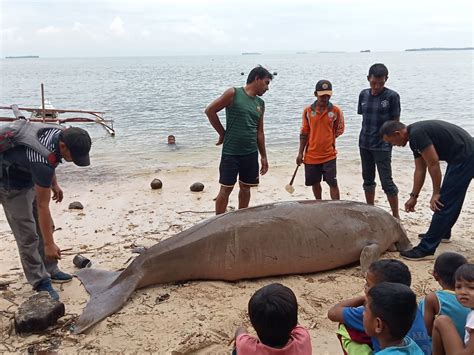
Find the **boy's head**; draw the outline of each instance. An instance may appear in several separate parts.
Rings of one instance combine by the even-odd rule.
[[[461,266],[467,263],[467,259],[460,254],[453,252],[444,252],[437,257],[435,262],[433,271],[433,275],[438,282],[442,282],[445,286],[454,291],[455,282],[454,275],[457,269]]]
[[[369,68],[367,79],[370,85],[372,95],[377,95],[383,91],[385,83],[388,78],[388,69],[384,64],[380,63],[376,63]]]
[[[367,295],[366,306],[364,312],[364,327],[367,334],[378,338],[383,338],[387,340],[402,340],[409,331],[416,316],[417,309],[416,296],[408,286],[398,283],[383,282],[376,285],[369,290]]]
[[[330,98],[332,95],[332,85],[330,81],[326,80],[319,80],[316,85],[315,90],[315,95],[319,101],[324,102],[322,103],[326,104],[329,102]]]
[[[384,259],[373,262],[369,267],[366,277],[366,282],[365,289],[366,293],[370,289],[375,285],[382,282],[386,282],[397,283],[405,285],[410,287],[411,283],[411,274],[407,266],[402,262],[398,260],[394,259]]]
[[[455,288],[456,296],[459,302],[465,307],[469,308],[474,309],[474,264],[466,263],[457,269],[454,277],[455,279]]]
[[[288,341],[292,330],[297,324],[297,312],[298,308],[296,296],[291,289],[278,283],[274,283],[263,287],[255,292],[249,301],[248,308],[249,317],[253,327],[256,331],[261,342],[266,345],[272,347],[283,347]]]
[[[167,139],[168,140],[168,144],[175,144],[175,136],[173,135],[169,135]]]

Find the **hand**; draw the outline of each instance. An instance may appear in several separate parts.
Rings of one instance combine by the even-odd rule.
[[[56,201],[57,204],[63,200],[63,192],[61,188],[60,188],[58,184],[55,184],[54,186],[53,184],[51,188],[53,193],[52,199]]]
[[[298,166],[302,164],[303,162],[303,156],[302,154],[298,154],[297,158],[296,159],[296,163]]]
[[[430,207],[433,212],[440,211],[444,206],[444,205],[440,200],[440,195],[439,193],[437,194],[433,194],[430,201]]]
[[[220,134],[218,140],[215,145],[218,146],[222,144],[224,140],[224,134],[221,135]]]
[[[405,204],[405,211],[408,212],[415,212],[415,208],[414,208],[417,203],[417,198],[415,197],[410,197],[410,198]]]
[[[261,166],[260,173],[261,175],[265,175],[268,170],[269,166],[268,163],[267,158],[262,157],[261,160]]]
[[[45,258],[49,260],[57,260],[61,259],[61,252],[59,247],[53,242],[52,244],[45,244],[44,247]]]

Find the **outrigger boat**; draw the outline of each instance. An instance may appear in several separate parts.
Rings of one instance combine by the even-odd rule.
[[[42,98],[42,106],[38,108],[22,107],[18,107],[17,105],[5,106],[0,106],[0,110],[13,110],[15,117],[0,117],[0,122],[10,122],[18,119],[20,114],[17,110],[31,113],[30,121],[37,122],[55,123],[62,124],[72,122],[76,122],[95,123],[101,125],[111,136],[115,136],[115,131],[113,127],[113,120],[107,120],[103,118],[104,112],[69,109],[56,109],[48,100],[44,100],[44,93],[43,84],[41,84]],[[82,116],[74,117],[69,117],[59,118],[63,114],[79,114]],[[89,115],[93,117],[83,116],[85,115]],[[23,116],[20,116],[22,118],[27,119]]]
[[[113,120],[107,120],[103,118],[103,112],[80,110],[64,109],[56,109],[51,104],[47,105],[45,104],[45,108],[40,108],[18,107],[18,110],[32,113],[31,114],[30,121],[39,122],[56,123],[61,124],[75,122],[95,123],[100,125],[112,136],[116,135],[113,126]],[[85,116],[61,118],[59,115],[69,113],[94,116],[92,117],[85,117]],[[17,120],[17,117],[0,117],[0,122],[8,122]],[[0,109],[5,110],[13,110],[12,106],[0,106]]]

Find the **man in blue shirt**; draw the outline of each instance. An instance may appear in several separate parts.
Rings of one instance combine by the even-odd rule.
[[[362,168],[362,173],[364,182],[363,185],[367,204],[374,205],[375,195],[375,169],[377,168],[382,187],[388,199],[392,212],[393,216],[399,219],[398,204],[398,189],[392,179],[391,160],[392,145],[383,141],[379,135],[379,131],[384,122],[391,120],[399,120],[401,110],[399,94],[394,91],[385,87],[385,83],[388,78],[388,70],[384,64],[377,63],[371,66],[367,78],[371,88],[362,90],[359,96],[358,107],[358,114],[361,114],[363,119],[362,126],[359,138],[359,144]]]

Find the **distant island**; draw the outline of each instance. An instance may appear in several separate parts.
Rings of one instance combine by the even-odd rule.
[[[242,55],[261,55],[261,53],[257,52],[243,52]]]
[[[454,48],[448,48],[434,47],[432,48],[421,48],[409,49],[405,49],[405,51],[445,51],[462,50],[473,50],[474,48],[474,47],[470,47]]]
[[[35,58],[39,58],[39,56],[27,55],[23,56],[7,56],[4,58],[9,59],[23,59],[27,58],[28,59]]]
[[[347,53],[343,51],[320,51],[317,53],[324,54],[339,53]]]
[[[372,51],[369,49],[365,49],[367,50],[361,50],[360,53],[369,53]]]

